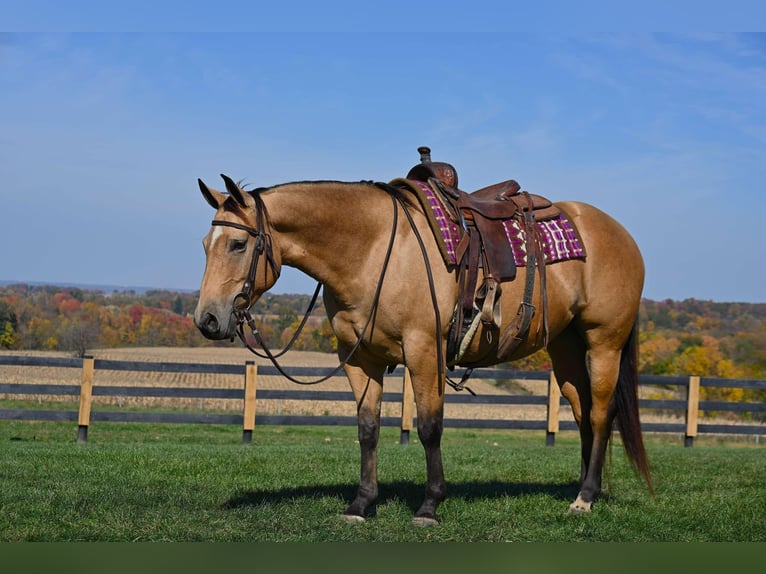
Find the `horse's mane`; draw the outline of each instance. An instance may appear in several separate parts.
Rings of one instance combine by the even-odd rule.
[[[382,191],[408,207],[419,207],[413,195],[402,188],[385,183],[365,180],[354,182],[331,180],[317,180],[297,181],[282,183],[269,187],[250,188],[250,185],[241,180],[236,183],[241,191],[248,194],[254,199],[256,206],[256,211],[265,217],[266,222],[270,224],[270,217],[261,196],[264,192],[277,192],[281,188],[290,186],[331,184],[335,186],[349,188],[363,186],[365,191]],[[240,204],[231,196],[227,196],[221,207],[226,211],[232,213],[246,220],[247,215]]]
[[[375,189],[383,191],[398,200],[402,201],[410,206],[416,206],[417,202],[413,201],[413,195],[409,192],[399,187],[386,183],[369,180],[363,180],[355,182],[334,180],[303,180],[297,181],[282,183],[269,187],[262,187],[250,190],[247,192],[254,196],[267,191],[276,191],[283,187],[301,185],[330,184],[345,187],[355,187],[364,186],[369,189]]]

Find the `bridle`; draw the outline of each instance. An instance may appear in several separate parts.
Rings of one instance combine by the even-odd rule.
[[[248,274],[241,291],[235,296],[232,303],[235,315],[242,310],[247,310],[251,305],[253,288],[255,284],[257,269],[260,258],[264,255],[276,282],[280,274],[280,268],[273,256],[273,246],[271,234],[265,231],[264,207],[259,196],[256,200],[256,228],[239,223],[216,219],[211,222],[212,226],[232,227],[246,232],[255,239],[255,244]]]

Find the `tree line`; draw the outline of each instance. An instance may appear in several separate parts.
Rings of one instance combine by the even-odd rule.
[[[107,292],[80,288],[20,284],[0,287],[0,349],[66,351],[82,357],[92,348],[163,346],[197,347],[230,344],[206,340],[193,325],[193,314],[197,301],[197,293],[156,290],[137,292],[132,290]],[[285,344],[309,303],[310,297],[305,295],[276,295],[266,294],[253,309],[261,333],[268,345],[277,349]],[[334,351],[336,342],[320,301],[294,347],[298,350]]]
[[[673,375],[685,373],[727,378],[766,378],[766,303],[722,303],[689,299],[680,302],[671,300],[659,302],[646,300],[642,302],[640,317],[640,359],[642,372]]]
[[[215,343],[203,338],[194,325],[192,316],[197,300],[197,293],[162,290],[108,292],[78,288],[19,284],[0,287],[0,349],[59,350],[81,355],[93,348],[132,346],[210,346],[230,343]],[[647,374],[670,375],[694,375],[730,378],[766,378],[766,303],[722,303],[689,299],[682,301],[655,301],[644,299],[641,305],[639,321],[640,337],[640,371]],[[298,325],[310,300],[309,295],[276,295],[266,293],[252,309],[263,337],[272,348],[284,346]],[[338,346],[320,299],[295,347],[300,350],[331,352]],[[512,364],[515,369],[550,370],[550,359],[544,350]]]

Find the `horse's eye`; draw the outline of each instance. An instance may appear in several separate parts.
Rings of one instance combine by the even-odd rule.
[[[229,243],[229,250],[232,252],[245,252],[247,244],[247,240],[231,240]]]

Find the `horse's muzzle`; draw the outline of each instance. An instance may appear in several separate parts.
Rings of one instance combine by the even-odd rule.
[[[226,320],[222,321],[214,313],[208,312],[203,312],[198,317],[195,313],[195,324],[204,337],[213,340],[221,340],[231,338],[234,332],[234,324],[233,317],[229,316]]]

